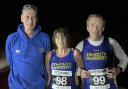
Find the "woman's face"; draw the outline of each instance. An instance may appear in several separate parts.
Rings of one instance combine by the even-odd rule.
[[[64,34],[58,32],[57,34],[56,32],[55,39],[55,43],[58,49],[59,48],[63,48],[67,46],[67,40],[65,36],[64,35]]]

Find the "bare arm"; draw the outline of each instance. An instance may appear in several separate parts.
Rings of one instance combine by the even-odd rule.
[[[76,62],[78,66],[78,67],[83,68],[83,65],[82,56],[79,50],[78,49],[74,49],[74,55]]]

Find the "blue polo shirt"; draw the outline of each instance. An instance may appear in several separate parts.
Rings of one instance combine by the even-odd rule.
[[[35,29],[35,32],[32,38],[30,40],[27,36],[24,31],[24,27],[23,24],[20,24],[18,27],[17,32],[13,33],[9,35],[6,41],[6,55],[8,63],[10,67],[10,71],[8,79],[9,87],[11,89],[45,89],[45,79],[46,75],[45,74],[44,57],[46,53],[50,50],[50,43],[49,36],[45,33],[41,32],[41,27],[37,25]]]

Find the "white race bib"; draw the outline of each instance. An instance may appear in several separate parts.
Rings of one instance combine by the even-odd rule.
[[[91,74],[91,76],[89,80],[90,80],[90,89],[106,89],[110,88],[110,84],[108,82],[107,73],[107,69],[95,69],[93,70],[89,70]]]
[[[72,75],[72,71],[66,71],[56,70],[52,70],[52,76],[53,80],[52,87],[54,89],[71,89]]]

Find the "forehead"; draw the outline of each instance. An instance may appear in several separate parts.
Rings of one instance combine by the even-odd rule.
[[[22,11],[22,15],[32,15],[36,16],[36,12],[32,9],[25,9]]]
[[[60,32],[57,32],[53,35],[58,36],[64,36],[64,34]]]
[[[99,23],[102,24],[103,22],[103,20],[99,17],[91,17],[88,21],[89,24]]]

